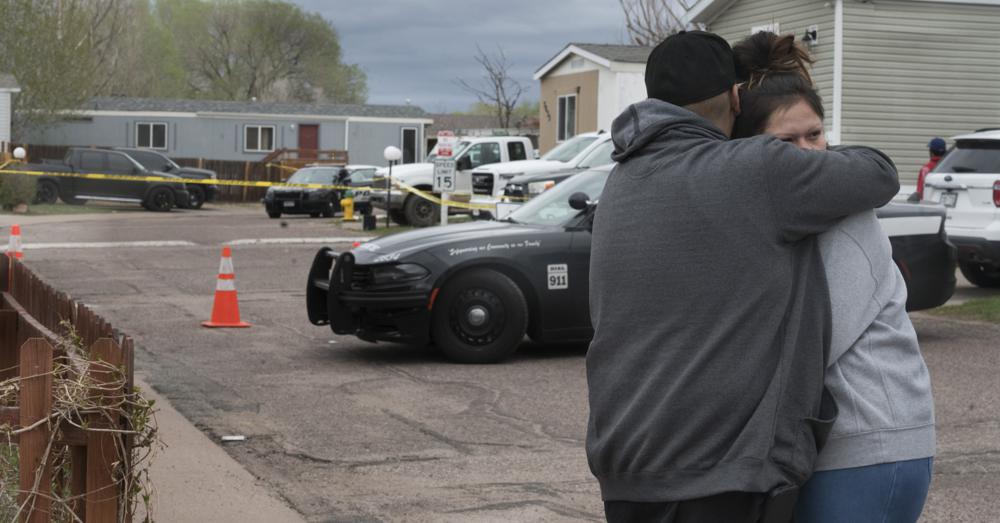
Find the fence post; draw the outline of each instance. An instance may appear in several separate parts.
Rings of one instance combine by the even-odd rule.
[[[89,431],[87,435],[86,516],[87,523],[114,523],[117,519],[117,512],[120,494],[114,478],[114,467],[120,462],[118,442],[120,438],[112,432]],[[91,392],[90,397],[104,404],[115,404],[122,400],[122,390],[108,390],[108,386],[116,381],[116,375],[123,364],[122,350],[118,344],[107,338],[100,338],[89,347],[92,363],[89,371],[95,385]],[[110,409],[107,416],[96,416],[92,418],[90,425],[97,428],[112,429],[119,428],[119,415],[116,409]]]
[[[6,380],[18,376],[18,372],[17,367],[19,358],[18,353],[17,338],[18,334],[17,330],[18,320],[16,311],[12,310],[0,310],[0,380]]]
[[[250,166],[250,162],[246,161],[244,165],[244,182],[249,182]],[[245,203],[247,202],[248,188],[245,184],[242,188],[242,202]]]
[[[19,464],[20,490],[18,501],[21,511],[21,521],[29,523],[48,523],[51,505],[52,465],[52,454],[46,455],[50,443],[51,431],[49,424],[45,423],[34,429],[21,434],[19,442]],[[53,348],[45,339],[31,338],[20,349],[20,391],[19,395],[20,425],[25,428],[45,418],[50,414],[52,403],[52,392]]]
[[[9,287],[11,275],[11,266],[13,258],[4,256],[4,259],[0,259],[0,291],[9,292]],[[6,249],[5,247],[0,247],[1,248]]]

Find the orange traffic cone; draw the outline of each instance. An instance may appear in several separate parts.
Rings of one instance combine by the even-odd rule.
[[[227,246],[223,248],[212,313],[210,321],[201,322],[203,326],[216,328],[225,327],[232,327],[241,328],[250,327],[250,323],[242,322],[240,318],[234,271],[230,247]]]
[[[7,253],[7,256],[19,259],[23,259],[20,225],[14,224],[11,228]]]

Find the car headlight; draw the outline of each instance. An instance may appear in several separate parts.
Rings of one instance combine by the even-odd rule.
[[[429,271],[420,265],[409,263],[404,264],[372,266],[372,282],[376,285],[382,285],[422,279],[428,275]]]
[[[264,198],[266,200],[273,200],[275,195],[275,192],[274,187],[269,187],[266,192]]]
[[[526,190],[526,186],[521,183],[509,183],[505,188],[504,192],[508,195],[521,195],[525,194]]]
[[[535,195],[540,194],[555,185],[555,182],[551,180],[544,181],[534,182],[528,184],[528,193],[531,195]]]

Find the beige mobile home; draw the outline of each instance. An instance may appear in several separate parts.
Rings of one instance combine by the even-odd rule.
[[[568,45],[536,71],[534,79],[540,82],[541,94],[539,108],[539,151],[543,154],[559,143],[580,133],[602,130],[609,131],[612,120],[630,104],[646,98],[644,79],[645,62],[652,48],[639,46],[576,43]]]
[[[816,59],[815,78],[825,102],[828,137],[831,143],[866,144],[885,150],[897,163],[903,183],[914,181],[927,156],[926,143],[934,136],[946,137],[986,127],[1000,127],[1000,54],[996,36],[1000,25],[1000,0],[697,0],[687,15],[687,22],[700,24],[734,42],[760,29],[793,34],[801,39],[808,33],[813,41],[809,44]]]

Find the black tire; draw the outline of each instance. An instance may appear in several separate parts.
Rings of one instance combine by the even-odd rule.
[[[48,180],[42,180],[37,183],[35,201],[36,203],[47,204],[53,204],[57,202],[58,198],[58,188],[54,181]]]
[[[387,211],[392,222],[398,225],[405,226],[409,224],[405,216],[402,211],[397,209]]]
[[[524,337],[528,323],[528,308],[523,294],[517,285],[506,275],[487,269],[475,269],[460,274],[447,283],[435,304],[432,321],[432,335],[435,344],[450,360],[461,363],[495,363],[505,360],[514,353]],[[483,322],[476,326],[475,321]]]
[[[202,187],[194,186],[188,188],[189,198],[186,208],[193,209],[201,209],[206,200],[206,195],[205,191]]]
[[[272,212],[273,211],[267,211],[267,213],[268,217],[272,219],[276,219],[280,218],[282,213],[280,211],[276,211]]]
[[[409,225],[417,227],[427,227],[432,226],[438,223],[440,219],[440,207],[436,204],[428,200],[422,198],[414,194],[409,194],[404,202],[403,209],[403,213]]]
[[[321,211],[320,215],[325,218],[330,218],[334,216],[336,209],[335,205],[332,201],[330,204]]]
[[[159,187],[153,189],[146,198],[145,206],[148,210],[156,212],[168,212],[174,207],[174,194],[171,189],[164,187]]]
[[[1000,287],[1000,266],[990,265],[971,262],[959,262],[960,269],[965,278],[975,285],[984,288],[996,288]]]

